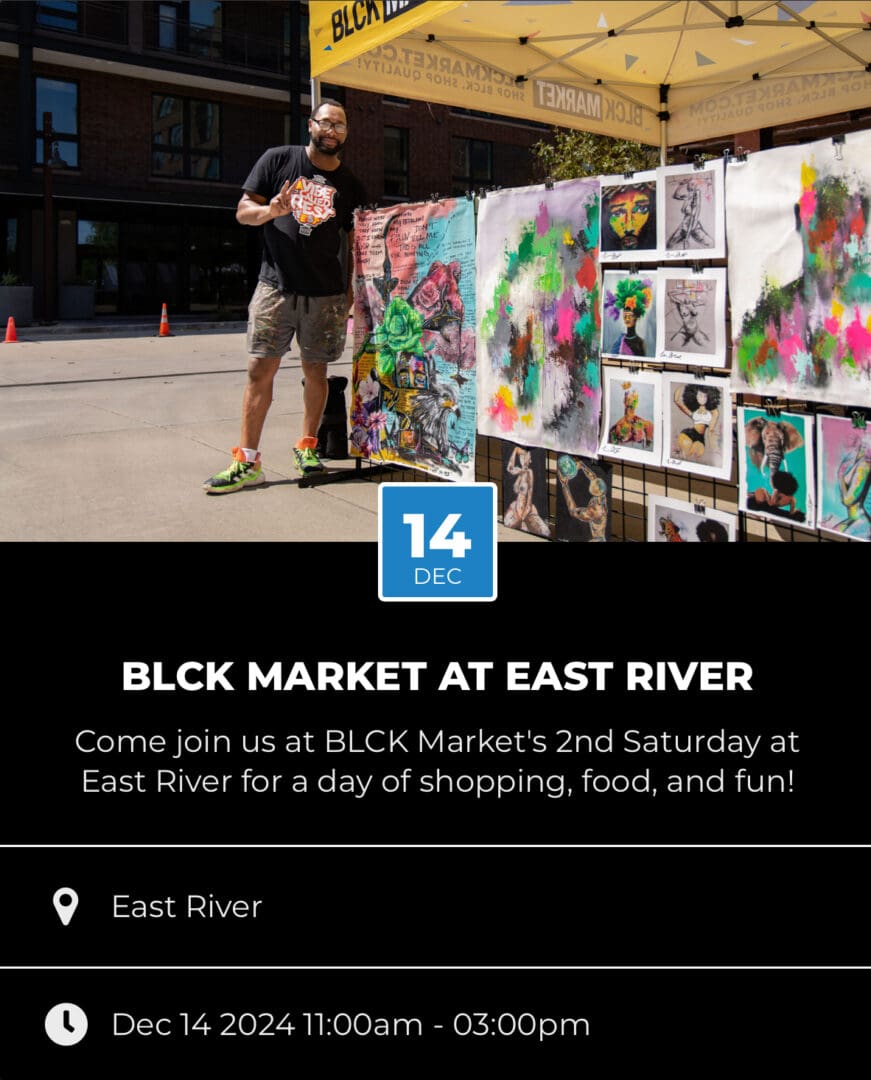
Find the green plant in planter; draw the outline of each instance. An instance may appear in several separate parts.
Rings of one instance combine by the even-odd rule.
[[[20,286],[24,284],[24,283],[18,275],[12,272],[8,272],[0,276],[0,285],[8,287]]]

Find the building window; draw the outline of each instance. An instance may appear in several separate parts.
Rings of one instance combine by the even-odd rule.
[[[153,94],[152,125],[152,175],[156,176],[208,180],[219,180],[221,176],[220,147],[220,105],[212,102]]]
[[[384,127],[384,195],[388,197],[407,197],[409,192],[408,175],[408,129],[389,126]]]
[[[492,143],[487,141],[457,137],[452,137],[452,189],[454,194],[460,194],[475,187],[486,186],[492,183]]]
[[[155,4],[157,22],[155,40],[157,49],[176,52],[209,59],[222,59],[222,4],[216,0],[167,0]]]
[[[43,78],[36,78],[35,83],[35,163],[43,164],[43,115],[47,112],[51,114],[54,135],[53,146],[49,148],[49,153],[60,158],[66,167],[79,168],[79,160],[78,87],[76,83]]]
[[[77,271],[79,278],[95,286],[95,313],[109,313],[118,311],[119,289],[118,258],[119,248],[119,226],[117,222],[108,222],[79,219],[77,223]]]
[[[51,29],[68,31],[76,33],[78,29],[79,4],[74,0],[46,0],[36,4],[35,19],[36,25]]]

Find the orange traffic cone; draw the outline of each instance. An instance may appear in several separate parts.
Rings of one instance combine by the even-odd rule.
[[[169,323],[166,303],[163,303],[158,336],[164,337],[165,336],[172,336]]]
[[[13,316],[9,316],[7,324],[5,339],[5,343],[17,343],[18,341],[15,323]]]

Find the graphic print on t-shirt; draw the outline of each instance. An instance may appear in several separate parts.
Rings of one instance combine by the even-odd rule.
[[[291,205],[293,216],[300,226],[300,233],[307,234],[314,228],[336,215],[334,204],[336,189],[324,183],[317,182],[305,177],[299,177],[291,187]]]

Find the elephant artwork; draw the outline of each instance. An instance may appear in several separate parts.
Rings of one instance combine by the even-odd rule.
[[[808,526],[813,525],[812,442],[811,418],[796,414],[770,416],[762,409],[744,408],[739,415],[739,434],[742,446],[740,458],[742,503],[748,511],[777,520],[784,520]]]

